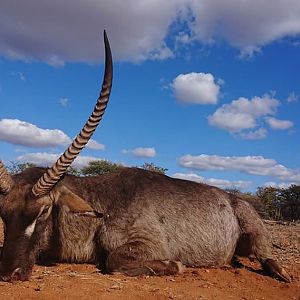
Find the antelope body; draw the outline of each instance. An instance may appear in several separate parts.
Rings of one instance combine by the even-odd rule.
[[[31,168],[11,177],[0,160],[0,214],[5,226],[5,237],[0,268],[0,278],[5,281],[29,279],[34,263],[38,260],[49,260],[80,263],[85,262],[95,263],[105,272],[121,272],[133,276],[142,274],[155,275],[166,275],[182,273],[184,265],[198,267],[218,267],[230,263],[235,254],[247,256],[254,254],[268,273],[285,281],[290,281],[289,274],[272,258],[268,235],[260,218],[253,208],[246,202],[215,187],[183,180],[171,178],[164,175],[135,168],[121,168],[118,172],[92,177],[77,177],[70,175],[64,175],[68,167],[88,141],[103,115],[110,93],[112,82],[112,60],[108,41],[105,33],[106,66],[102,90],[93,113],[79,134],[66,151],[50,169]]]

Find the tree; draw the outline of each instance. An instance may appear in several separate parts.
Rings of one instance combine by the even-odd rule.
[[[67,173],[68,174],[76,176],[81,176],[82,174],[81,170],[71,166],[69,168],[68,166]]]
[[[288,189],[281,190],[280,195],[282,214],[283,214],[285,218],[289,219],[294,220],[300,219],[300,186],[295,185],[291,185]]]
[[[276,219],[281,219],[282,215],[281,214],[281,203],[280,196],[281,190],[280,188],[270,187],[258,187],[256,194],[260,199],[264,205],[266,210],[271,218]]]
[[[165,174],[168,170],[168,169],[161,167],[157,166],[153,163],[144,163],[141,167],[141,168],[149,171],[156,172],[161,174]]]
[[[277,219],[281,218],[291,220],[296,220],[300,219],[300,186],[295,185],[291,185],[289,188],[283,189],[271,187],[259,187],[257,191],[257,196],[261,199],[265,206],[271,218]]]
[[[112,172],[115,172],[124,166],[114,163],[110,162],[106,160],[96,160],[94,161],[90,161],[88,165],[88,166],[82,168],[81,171],[82,175],[88,176],[95,175],[100,175]]]

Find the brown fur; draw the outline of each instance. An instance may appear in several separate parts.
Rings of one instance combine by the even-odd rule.
[[[94,262],[105,272],[121,272],[133,276],[141,274],[162,275],[181,273],[184,265],[191,266],[219,267],[229,263],[235,254],[249,255],[254,254],[268,273],[289,282],[290,277],[271,256],[268,235],[260,218],[251,205],[217,188],[203,184],[171,178],[164,175],[135,168],[123,168],[118,172],[92,177],[77,177],[68,175],[46,196],[34,201],[30,197],[30,190],[32,186],[45,170],[38,168],[32,168],[14,177],[15,185],[10,194],[0,196],[1,216],[6,226],[6,230],[2,264],[0,268],[1,277],[5,280],[20,279],[28,279],[35,259],[39,258],[78,263],[85,262]],[[70,199],[75,197],[78,202],[77,209],[70,205]],[[30,225],[35,219],[37,224]]]

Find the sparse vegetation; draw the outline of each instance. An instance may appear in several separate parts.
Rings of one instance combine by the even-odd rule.
[[[291,185],[288,189],[285,189],[281,190],[280,194],[281,204],[281,215],[292,220],[299,220],[300,218],[300,186],[295,185]]]
[[[87,176],[100,175],[112,172],[116,172],[118,170],[123,167],[122,165],[110,162],[106,160],[97,160],[89,162],[88,166],[85,167],[80,170],[80,172],[83,176]]]
[[[144,163],[141,167],[141,168],[149,171],[156,172],[161,174],[165,174],[168,170],[168,169],[158,166],[153,163]]]
[[[251,203],[258,212],[263,218],[267,218],[275,220],[286,220],[295,221],[300,219],[300,186],[292,185],[285,189],[281,188],[271,187],[258,187],[255,194],[247,193],[243,193],[237,189],[226,189],[227,192],[238,196],[248,202]]]
[[[74,167],[70,166],[67,170],[67,174],[73,175],[76,176],[82,176],[80,169],[78,169]]]
[[[276,188],[272,187],[258,187],[257,194],[264,204],[271,218],[277,220],[281,219],[294,220],[300,220],[300,186],[295,185],[291,185],[291,186],[285,189]]]

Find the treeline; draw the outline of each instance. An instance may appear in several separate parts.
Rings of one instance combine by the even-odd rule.
[[[300,220],[300,185],[292,185],[287,188],[263,187],[258,187],[256,193],[243,193],[236,189],[227,189],[226,191],[237,195],[241,198],[251,203],[262,217],[265,218],[277,220],[286,220],[293,221]],[[103,174],[116,171],[124,166],[105,160],[95,160],[97,161],[92,161],[86,166],[80,169],[71,167],[68,169],[68,173],[77,176],[90,176]],[[35,166],[34,164],[28,163],[16,163],[12,162],[10,166],[8,166],[9,171],[13,174],[19,173],[29,167]],[[165,174],[167,169],[156,165],[153,163],[144,163],[140,168],[147,170]]]
[[[104,175],[102,174],[118,171],[119,169],[124,167],[123,165],[115,163],[105,160],[96,160],[94,161],[90,161],[87,166],[84,167],[80,169],[76,168],[69,168],[68,173],[71,174],[78,176],[87,176]],[[142,165],[137,167],[147,170],[164,174],[166,173],[167,169],[157,166],[153,163],[145,163]]]
[[[235,189],[231,189],[227,190],[227,192],[235,194],[246,201],[252,204],[261,216],[266,219],[281,220],[295,221],[300,220],[300,185],[292,185],[287,188],[263,187],[258,187],[256,193],[243,193]]]
[[[271,219],[280,220],[285,219],[283,220],[288,220],[293,221],[300,220],[300,185],[292,185],[287,188],[262,187],[258,188],[256,193],[257,197],[261,200],[268,214]]]

